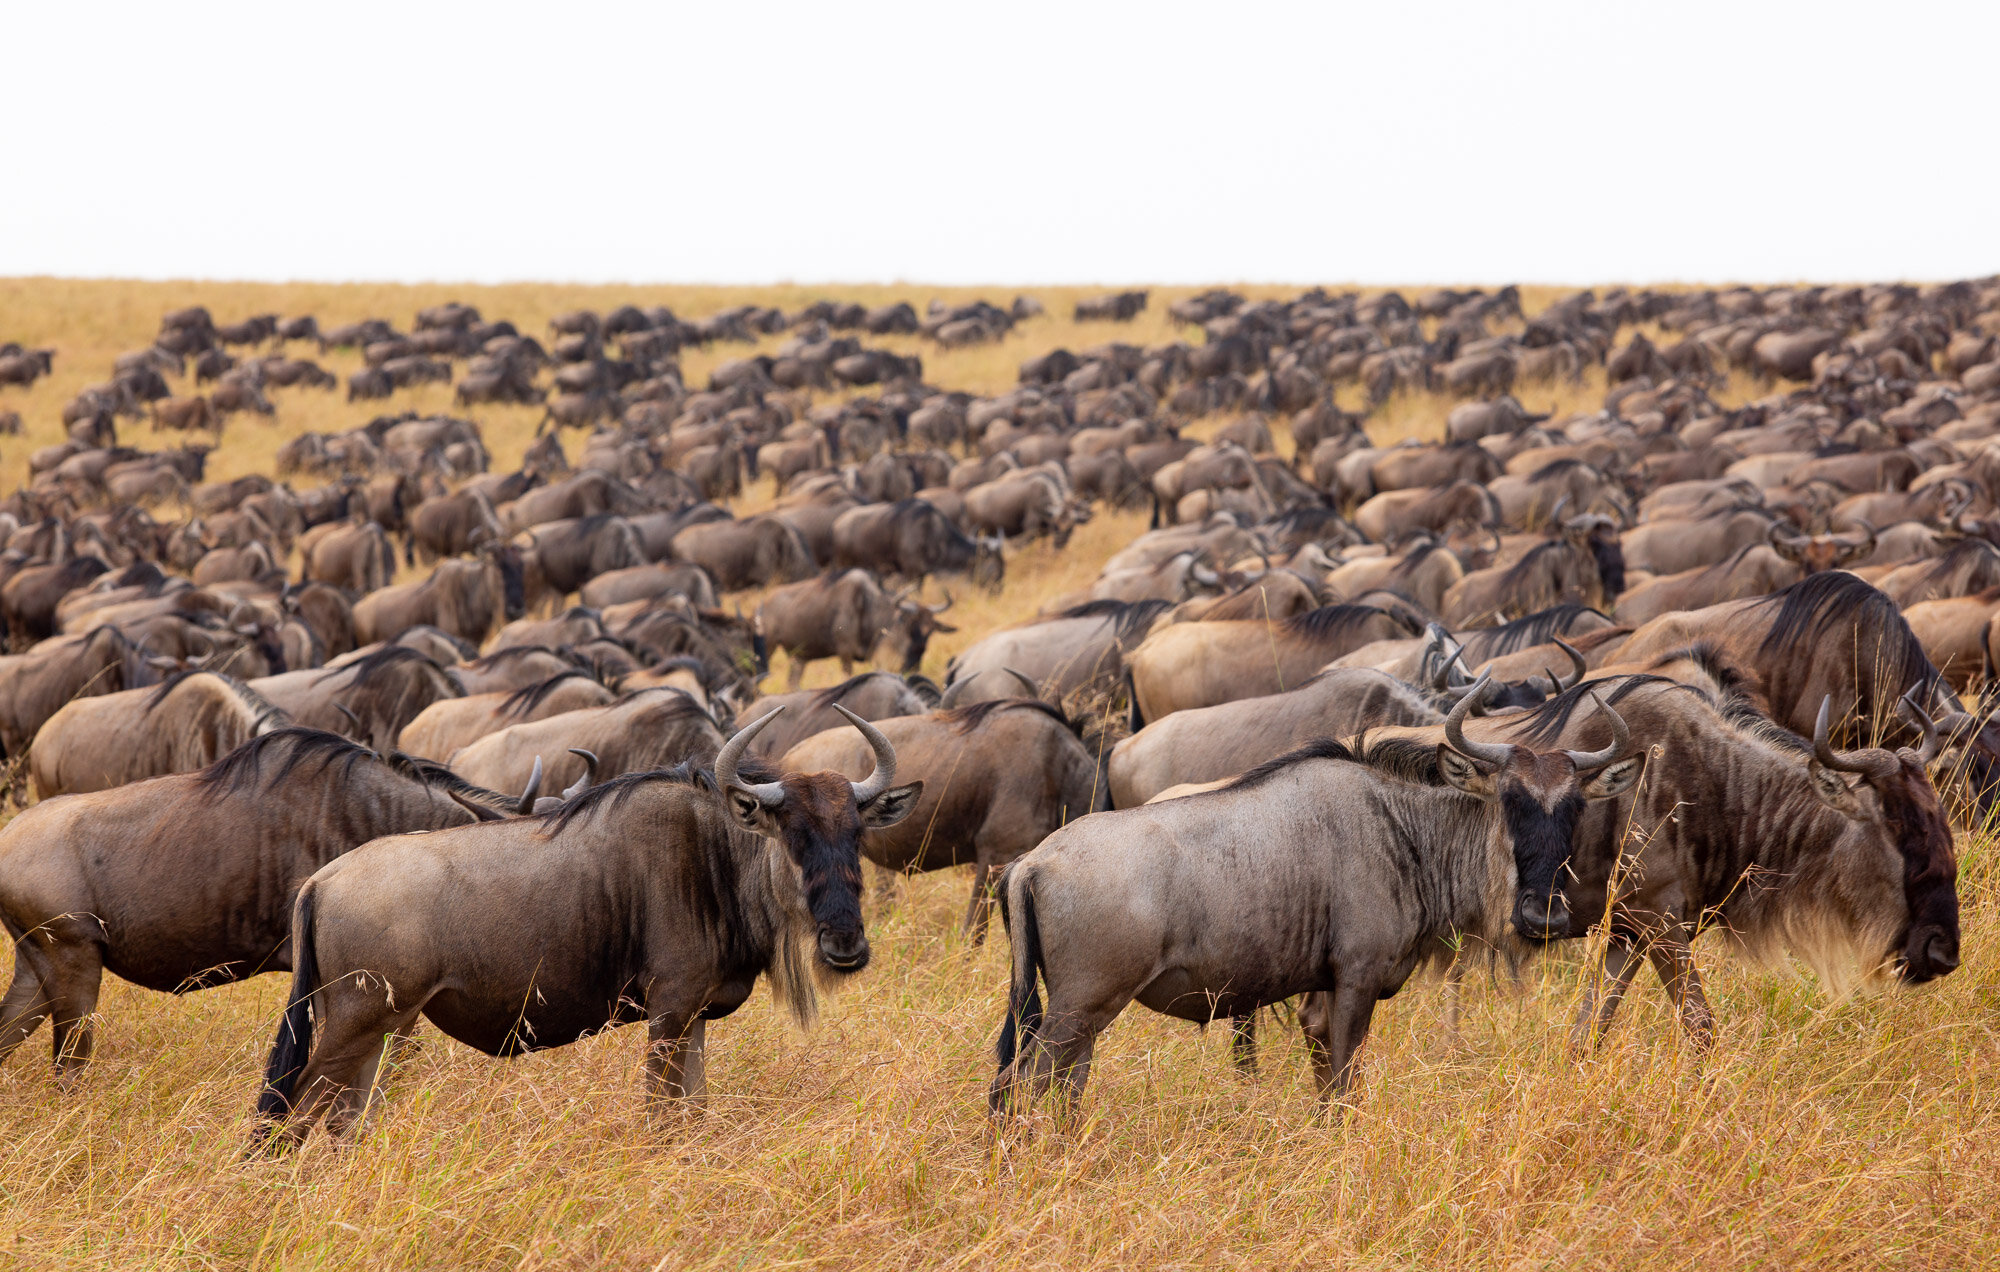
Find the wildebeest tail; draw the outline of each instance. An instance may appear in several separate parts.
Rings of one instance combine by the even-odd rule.
[[[1129,730],[1131,734],[1136,734],[1146,726],[1137,697],[1132,672],[1128,664],[1122,673],[1121,682],[1128,700],[1129,718]]]
[[[292,927],[294,983],[287,1007],[279,1024],[257,1108],[259,1119],[268,1123],[282,1119],[291,1108],[295,1084],[306,1063],[312,1046],[314,1024],[310,1000],[320,986],[315,947],[315,914],[316,890],[309,879],[295,901]]]
[[[1029,872],[1010,868],[1002,877],[998,896],[1002,922],[1009,935],[1012,958],[1012,970],[1007,1014],[996,1048],[996,1058],[1003,1069],[1013,1062],[1021,1045],[1035,1035],[1043,1016],[1038,984],[1043,975],[1043,953]],[[1020,916],[1018,930],[1013,919],[1016,899]]]

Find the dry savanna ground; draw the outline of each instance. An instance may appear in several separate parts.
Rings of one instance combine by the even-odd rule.
[[[174,998],[109,983],[95,1062],[72,1090],[55,1085],[40,1038],[0,1072],[0,1264],[147,1267],[1337,1266],[1342,1267],[1974,1267],[2000,1264],[2000,978],[2000,889],[1989,842],[1961,840],[1965,968],[1930,988],[1829,1001],[1809,979],[1702,951],[1723,1031],[1712,1056],[1684,1051],[1657,985],[1642,981],[1612,1039],[1593,1057],[1570,1056],[1564,1038],[1589,950],[1576,947],[1471,988],[1462,1043],[1445,1036],[1437,987],[1415,983],[1378,1013],[1351,1110],[1319,1119],[1295,1029],[1266,1016],[1262,1072],[1234,1077],[1223,1030],[1200,1031],[1134,1010],[1106,1037],[1077,1123],[990,1133],[983,1102],[1006,977],[1003,943],[972,949],[954,931],[968,880],[955,874],[916,879],[870,925],[877,959],[807,1036],[782,1021],[763,994],[710,1032],[710,1105],[703,1115],[650,1117],[639,1096],[640,1030],[625,1030],[523,1059],[497,1062],[429,1033],[360,1135],[339,1148],[318,1137],[292,1158],[245,1161],[250,1108],[287,982],[281,977]],[[60,439],[60,404],[150,337],[163,310],[203,302],[223,321],[262,311],[316,312],[324,324],[380,314],[403,326],[419,306],[457,297],[535,332],[553,312],[638,300],[696,316],[746,300],[793,308],[827,293],[861,300],[969,298],[980,291],[900,287],[646,288],[158,284],[0,280],[0,337],[59,349],[54,377],[0,399],[29,418],[25,437],[0,440],[0,481],[23,481],[28,451]],[[1172,339],[1162,291],[1134,324],[1071,324],[1072,290],[1040,290],[1050,310],[996,346],[946,353],[922,346],[931,382],[982,393],[1006,388],[1020,359],[1054,346]],[[1099,516],[1062,552],[1021,549],[997,598],[960,595],[961,635],[933,645],[933,660],[1087,582],[1105,556],[1144,527],[1138,515]],[[268,471],[277,444],[301,431],[359,425],[381,407],[305,390],[279,390],[277,423],[233,418],[210,476]],[[1392,402],[1371,426],[1377,438],[1435,434],[1449,402],[1422,397]],[[479,408],[496,466],[519,458],[538,411]],[[1521,395],[1535,409],[1595,406],[1602,382]],[[690,383],[745,346],[721,346],[684,357]],[[435,385],[389,406],[450,410],[449,390]],[[357,359],[337,352],[325,364],[345,375]]]

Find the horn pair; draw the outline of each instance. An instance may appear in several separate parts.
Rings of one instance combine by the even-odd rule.
[[[766,809],[776,809],[784,803],[786,794],[782,782],[747,783],[738,779],[738,765],[751,740],[786,709],[782,705],[744,728],[730,738],[718,754],[714,771],[718,785],[725,788],[733,787],[751,793]],[[892,745],[879,730],[843,706],[834,703],[833,708],[849,721],[867,741],[874,755],[874,769],[864,782],[850,784],[856,804],[864,804],[881,795],[894,781],[897,758]]]
[[[1477,742],[1466,739],[1462,731],[1464,721],[1485,698],[1491,687],[1491,671],[1482,674],[1465,696],[1455,705],[1445,721],[1444,731],[1447,744],[1464,756],[1497,766],[1505,764],[1512,756],[1513,748],[1507,745]],[[1613,742],[1605,749],[1589,752],[1566,750],[1562,751],[1579,773],[1593,772],[1610,764],[1628,753],[1630,748],[1629,730],[1622,718],[1594,689],[1589,695],[1598,710],[1607,717],[1613,732]]]

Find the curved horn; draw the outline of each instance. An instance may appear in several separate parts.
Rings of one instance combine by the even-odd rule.
[[[365,733],[366,729],[357,715],[353,712],[343,703],[335,702],[334,707],[345,716],[356,731]]]
[[[1463,735],[1462,726],[1465,719],[1475,709],[1482,704],[1491,686],[1491,672],[1487,671],[1482,673],[1470,690],[1454,705],[1444,724],[1444,735],[1447,743],[1462,755],[1496,766],[1504,764],[1511,758],[1513,748],[1503,745],[1468,741]]]
[[[516,815],[526,815],[532,812],[543,781],[544,769],[542,758],[538,754],[534,760],[530,777],[522,795],[516,803],[515,809]]]
[[[973,677],[962,677],[947,685],[940,697],[938,704],[938,710],[948,710],[953,708],[959,696]]]
[[[786,797],[781,781],[752,784],[738,781],[737,766],[750,741],[786,708],[779,706],[756,721],[740,730],[727,741],[717,756],[714,772],[718,786],[724,788],[735,787],[753,794],[764,808],[773,809],[780,807]]]
[[[1588,670],[1587,662],[1579,650],[1561,638],[1557,636],[1554,641],[1570,659],[1573,665],[1573,676],[1566,682],[1557,677],[1554,681],[1557,692],[1564,692],[1581,682]]]
[[[863,783],[851,783],[856,804],[864,804],[874,799],[888,789],[894,780],[897,761],[893,746],[881,732],[868,722],[839,704],[834,704],[834,709],[847,719],[867,740],[874,754],[874,770]]]
[[[574,798],[588,789],[595,779],[599,766],[598,756],[591,751],[581,748],[569,748],[569,752],[583,759],[586,766],[586,772],[571,786],[563,790],[561,796],[564,801]]]
[[[1609,747],[1594,752],[1564,751],[1580,774],[1604,767],[1628,753],[1630,746],[1630,736],[1628,727],[1619,714],[1608,705],[1594,688],[1588,695],[1599,711],[1607,717],[1613,730],[1613,741]]]
[[[1920,742],[1914,753],[1920,765],[1927,766],[1935,760],[1943,748],[1943,740],[1937,725],[1921,705],[1916,696],[1916,685],[1913,684],[1903,697],[1899,698],[1897,705],[1898,712],[1919,734]]]
[[[1011,667],[1003,667],[1003,671],[1017,680],[1026,688],[1027,692],[1026,696],[1031,699],[1040,699],[1040,687],[1036,681],[1026,675]]]
[[[1830,746],[1829,735],[1831,696],[1827,695],[1824,699],[1816,720],[1813,741],[1815,757],[1821,765],[1830,770],[1854,772],[1869,777],[1884,776],[1892,760],[1871,758],[1864,752],[1837,752]]]
[[[935,607],[929,607],[933,616],[941,615],[949,610],[956,603],[948,588],[944,590],[945,599],[943,604]]]

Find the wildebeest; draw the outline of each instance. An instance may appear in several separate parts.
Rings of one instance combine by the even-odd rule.
[[[566,785],[586,774],[583,760],[568,753],[574,749],[588,750],[598,757],[600,778],[709,761],[725,741],[711,716],[689,695],[671,687],[638,691],[608,705],[584,708],[510,725],[483,736],[449,757],[453,771],[480,786],[489,778],[503,783],[494,789],[519,789],[540,765],[551,785]]]
[[[1251,620],[1180,623],[1156,631],[1128,655],[1134,725],[1159,720],[1176,711],[1276,693],[1300,686],[1338,657],[1371,642],[1419,634],[1422,625],[1390,610],[1368,605],[1330,605],[1279,621]]]
[[[1633,801],[1583,811],[1562,890],[1572,919],[1563,935],[1581,937],[1605,916],[1613,881],[1617,886],[1604,974],[1576,1020],[1579,1042],[1607,1027],[1642,955],[1652,962],[1697,1043],[1709,1040],[1714,1025],[1688,945],[1702,930],[1718,929],[1755,957],[1802,957],[1834,990],[1885,973],[1914,984],[1947,974],[1957,965],[1959,935],[1953,845],[1942,807],[1923,770],[1938,754],[1941,734],[1925,720],[1916,720],[1916,749],[1833,751],[1823,713],[1815,722],[1813,743],[1772,725],[1735,686],[1737,672],[1719,648],[1672,650],[1669,659],[1697,664],[1688,682],[1641,674],[1586,682],[1530,713],[1475,721],[1473,736],[1491,746],[1586,745],[1603,732],[1578,710],[1594,694],[1615,708],[1654,757]],[[1642,839],[1626,841],[1631,826],[1647,828]]]
[[[1023,625],[1000,629],[963,650],[951,661],[946,680],[946,689],[984,675],[1019,672],[1043,687],[1050,696],[1060,700],[1084,688],[1110,689],[1123,675],[1125,655],[1144,640],[1153,623],[1170,607],[1166,601],[1110,601],[1093,601]]]
[[[1469,573],[1446,592],[1439,615],[1449,626],[1477,626],[1506,621],[1559,604],[1580,604],[1604,611],[1624,587],[1624,565],[1620,545],[1608,518],[1583,515],[1564,522],[1561,533],[1536,546],[1517,562],[1492,566]]]
[[[1175,785],[1210,782],[1240,774],[1272,758],[1323,737],[1350,737],[1374,726],[1436,724],[1444,715],[1414,687],[1374,669],[1349,668],[1323,671],[1290,691],[1175,712],[1155,721],[1115,745],[1109,755],[1108,778],[1110,801],[1117,808],[1137,807]]]
[[[876,729],[855,718],[875,756],[875,770],[861,783],[825,773],[769,775],[741,764],[755,725],[733,736],[716,757],[714,777],[690,769],[636,774],[595,786],[541,818],[494,822],[463,831],[382,839],[306,881],[292,919],[299,953],[292,994],[271,1055],[258,1114],[297,1142],[330,1104],[335,1132],[351,1126],[366,1108],[385,1041],[427,1016],[445,1033],[493,1056],[567,1044],[613,1024],[648,1021],[647,1088],[653,1098],[703,1098],[705,1025],[740,1008],[762,974],[778,1000],[803,1025],[816,1014],[815,983],[860,972],[870,960],[860,904],[861,833],[901,821],[922,791],[918,784],[895,786],[897,753]]]
[[[348,736],[383,753],[393,750],[403,729],[433,702],[461,697],[464,691],[453,677],[423,652],[398,645],[388,645],[334,668],[292,671],[251,681],[250,688],[281,710],[296,724]]]
[[[38,803],[0,829],[0,919],[17,952],[13,981],[0,1005],[0,1062],[52,1017],[56,1064],[68,1070],[88,1060],[101,975],[106,970],[146,988],[178,994],[292,966],[288,928],[295,888],[312,871],[355,846],[386,833],[461,825],[475,817],[459,799],[496,806],[501,798],[462,783],[441,769],[371,752],[343,738],[310,729],[287,728],[260,735],[206,769]]]
[[[738,520],[713,521],[687,526],[672,537],[673,556],[700,566],[721,590],[735,590],[778,582],[795,582],[811,577],[818,567],[796,530],[774,516],[761,516]]]
[[[877,830],[863,836],[862,855],[886,872],[915,873],[969,864],[975,867],[964,927],[977,943],[984,940],[992,899],[990,877],[1067,822],[1108,805],[1101,767],[1102,744],[1089,744],[1059,710],[1043,702],[1016,698],[991,700],[927,714],[892,717],[877,722],[882,732],[908,759],[904,768],[921,776],[925,793],[899,828]],[[782,769],[819,768],[850,774],[866,771],[868,754],[846,730],[836,729],[809,737],[783,754]]]
[[[1556,880],[1585,802],[1614,798],[1636,782],[1643,758],[1631,753],[1624,724],[1606,707],[1615,740],[1603,750],[1539,752],[1466,743],[1462,723],[1485,689],[1484,683],[1446,717],[1443,743],[1433,746],[1384,740],[1357,750],[1327,739],[1260,765],[1220,790],[1085,818],[1057,831],[1002,876],[1002,912],[1011,940],[1012,976],[991,1101],[997,1112],[1058,1082],[1071,1099],[1082,1091],[1097,1036],[1133,999],[1158,1012],[1202,1023],[1225,1017],[1247,1020],[1257,1008],[1301,992],[1330,991],[1332,1003],[1308,1023],[1309,1050],[1322,1099],[1343,1095],[1377,1001],[1393,995],[1420,965],[1448,954],[1463,937],[1500,947],[1511,923],[1523,936],[1568,923]]]
[[[616,701],[618,695],[587,672],[572,668],[542,681],[512,690],[499,690],[458,698],[441,698],[427,706],[401,730],[396,747],[404,753],[441,762],[448,761],[453,753],[489,734],[512,725],[589,707],[606,706]]]
[[[827,657],[839,658],[844,677],[852,677],[854,664],[870,662],[878,645],[888,640],[904,674],[918,671],[932,633],[957,631],[937,618],[950,607],[949,593],[945,604],[934,607],[903,595],[889,593],[871,573],[855,568],[776,588],[758,608],[754,620],[769,649],[783,649],[789,658],[788,689],[797,690],[811,661]]]
[[[148,651],[129,640],[116,627],[100,626],[84,634],[45,642],[22,654],[0,657],[0,751],[14,760],[24,755],[33,737],[59,709],[73,699],[159,684],[159,671],[148,662]]]
[[[302,580],[326,582],[344,588],[359,596],[387,587],[395,575],[395,551],[382,527],[373,521],[330,522],[308,530],[299,543],[302,562]]]
[[[29,752],[29,773],[40,798],[102,790],[153,777],[202,769],[255,737],[290,723],[285,714],[243,683],[218,673],[192,670],[175,673],[160,685],[74,699],[54,714],[35,736]]]
[[[869,568],[886,575],[895,575],[920,584],[930,574],[966,574],[974,584],[998,590],[1004,577],[1004,558],[999,540],[969,537],[930,503],[917,498],[884,505],[867,505],[844,512],[834,524],[834,568]]]
[[[939,693],[920,677],[907,678],[886,671],[864,672],[828,689],[795,691],[763,696],[739,711],[734,724],[738,729],[782,707],[787,715],[758,734],[749,753],[761,759],[781,756],[804,739],[839,726],[844,717],[833,710],[836,705],[871,722],[902,716],[923,714],[939,706]]]
[[[363,596],[352,609],[357,642],[365,645],[393,638],[405,629],[420,625],[433,625],[460,639],[480,643],[498,624],[521,616],[525,608],[522,556],[516,549],[507,548],[483,554],[474,560],[445,560],[422,582],[388,586]]]

